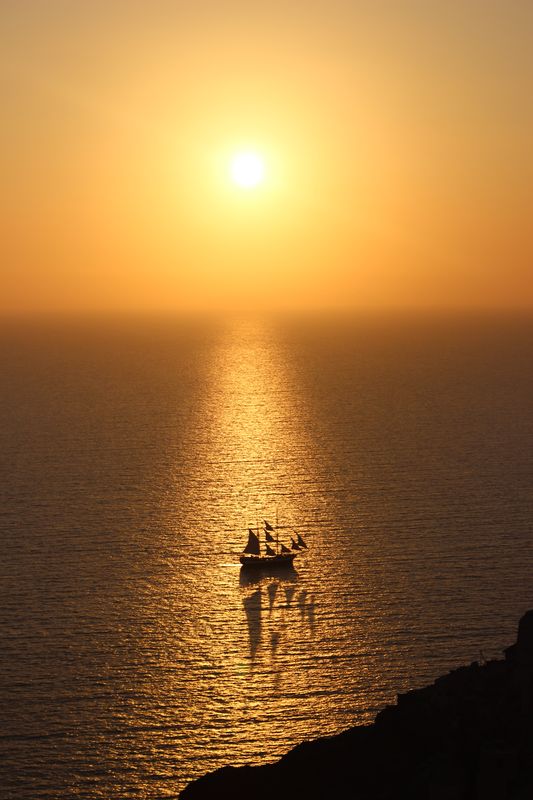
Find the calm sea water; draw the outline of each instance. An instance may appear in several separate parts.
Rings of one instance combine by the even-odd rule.
[[[456,665],[495,656],[514,638],[518,616],[533,603],[532,495],[533,477],[533,319],[500,317],[413,319],[367,317],[356,319],[242,319],[207,321],[133,320],[6,322],[1,324],[0,513],[0,794],[1,798],[174,798],[189,780],[221,765],[270,762],[301,741],[367,722],[399,692],[424,683]],[[238,557],[249,525],[276,516],[302,533],[310,547],[293,576],[244,582],[239,573]]]

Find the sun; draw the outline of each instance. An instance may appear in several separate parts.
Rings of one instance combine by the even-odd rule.
[[[230,164],[230,173],[232,181],[239,187],[247,189],[254,188],[263,182],[265,175],[265,165],[261,156],[255,152],[247,151],[243,151],[234,155]]]

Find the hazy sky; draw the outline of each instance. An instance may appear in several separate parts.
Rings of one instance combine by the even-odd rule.
[[[533,306],[533,2],[529,0],[318,0],[253,2],[132,0],[0,0],[0,47],[2,204],[0,222],[2,253],[0,310],[157,309],[240,306]],[[227,169],[232,153],[252,148],[265,158],[266,181],[251,191],[232,185]]]

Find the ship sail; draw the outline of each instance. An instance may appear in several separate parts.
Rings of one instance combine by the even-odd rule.
[[[275,550],[268,545],[266,545],[266,551],[267,555],[271,556],[275,556],[276,554]]]
[[[296,550],[300,550],[301,548],[299,544],[291,537],[291,549]]]
[[[260,555],[260,543],[258,537],[252,529],[248,529],[249,535],[248,542],[243,552],[247,554],[256,555]]]
[[[307,549],[307,546],[300,534],[297,534],[297,541],[298,545],[302,548]]]
[[[274,529],[273,527],[268,521],[264,520],[264,522],[265,530],[268,531],[272,532]]]
[[[283,544],[281,544],[280,547],[281,553],[290,553],[290,548],[289,548]]]
[[[265,529],[265,538],[267,542],[275,542],[275,539],[267,529]]]

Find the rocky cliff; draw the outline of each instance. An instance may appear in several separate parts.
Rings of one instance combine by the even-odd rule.
[[[533,800],[533,611],[529,611],[520,619],[517,642],[505,651],[505,659],[460,668],[437,680],[430,686],[399,695],[397,705],[388,707],[379,713],[373,725],[353,728],[339,735],[302,744],[291,751],[275,764],[255,767],[222,768],[190,784],[180,795],[181,800],[241,799],[268,800],[302,797],[308,800],[343,798],[386,800],[406,797],[417,800]]]

